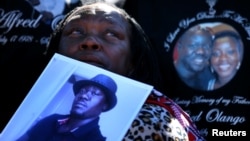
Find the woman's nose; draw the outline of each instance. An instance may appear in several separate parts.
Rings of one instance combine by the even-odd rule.
[[[92,35],[88,35],[90,36],[86,36],[83,40],[80,46],[80,49],[83,50],[100,50],[101,48],[100,41],[98,41],[97,37],[96,37]]]
[[[221,53],[221,55],[219,57],[220,60],[228,60],[228,56],[227,53]]]

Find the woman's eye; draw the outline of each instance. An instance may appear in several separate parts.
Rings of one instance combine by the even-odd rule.
[[[74,30],[70,33],[73,35],[78,35],[82,34],[81,31],[77,30]]]
[[[214,51],[213,53],[212,51],[212,56],[216,57],[220,56],[220,53],[218,51]]]
[[[227,53],[229,55],[233,55],[238,51],[234,50],[228,50]]]
[[[106,36],[113,37],[117,37],[118,39],[119,35],[119,32],[113,29],[107,29],[105,32]]]
[[[107,32],[106,35],[109,36],[114,36],[115,38],[116,34],[112,32]]]

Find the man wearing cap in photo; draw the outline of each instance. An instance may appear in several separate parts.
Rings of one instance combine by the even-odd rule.
[[[100,113],[108,111],[115,107],[117,103],[116,90],[117,92],[117,85],[113,79],[103,74],[99,74],[89,80],[84,80],[76,81],[73,85],[73,90],[75,97],[70,111],[70,115],[64,115],[54,114],[43,119],[30,129],[26,134],[21,137],[18,141],[49,141],[47,140],[60,141],[64,140],[73,141],[104,141],[107,139],[102,134],[98,125]]]

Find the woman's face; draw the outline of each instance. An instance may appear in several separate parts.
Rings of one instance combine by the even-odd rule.
[[[131,67],[130,59],[131,61],[130,38],[130,29],[127,21],[117,12],[112,9],[115,9],[108,6],[102,8],[93,6],[92,8],[89,8],[88,14],[78,14],[74,16],[67,20],[68,22],[63,30],[59,46],[59,53],[78,60],[100,67],[119,74],[126,75]]]
[[[221,77],[228,77],[232,78],[234,74],[235,74],[237,70],[237,66],[240,62],[240,55],[238,47],[235,41],[232,39],[228,37],[224,37],[216,40],[212,51],[211,62],[211,64],[213,68],[220,78]]]

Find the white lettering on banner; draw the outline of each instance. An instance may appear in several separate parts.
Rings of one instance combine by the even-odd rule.
[[[9,37],[3,35],[9,32],[14,28],[27,28],[34,29],[38,28],[40,24],[39,23],[42,17],[42,15],[40,15],[34,19],[35,18],[25,18],[27,19],[22,18],[23,14],[20,10],[14,10],[7,12],[4,11],[4,9],[0,9],[0,28],[4,30],[1,34],[0,37],[0,44],[3,45],[8,44],[6,43],[11,42],[28,43],[35,42],[39,43],[42,45],[46,45],[48,42],[50,37],[48,36],[44,36],[39,39],[36,40],[34,36],[33,36],[31,32],[31,35],[13,35]],[[61,15],[63,16],[59,16],[53,20],[53,25],[50,25],[56,27],[56,24],[65,16]]]
[[[18,41],[21,43],[27,43],[32,42],[34,37],[32,36],[27,35],[23,35],[19,37]]]
[[[250,105],[250,100],[248,100],[245,98],[241,96],[234,96],[233,100],[232,101],[233,104],[241,104],[244,105],[242,104],[246,105]]]
[[[0,9],[0,28],[7,28],[5,32],[3,33],[8,33],[12,28],[16,28],[20,26],[26,28],[37,28],[39,26],[39,22],[42,17],[42,15],[41,15],[35,19],[23,19],[21,18],[23,14],[21,11],[17,10],[11,11],[7,13],[2,9]]]
[[[228,106],[230,104],[231,100],[227,99],[224,99],[220,102],[226,106]]]
[[[179,105],[184,105],[186,107],[190,105],[191,101],[189,100],[177,98],[173,100]]]
[[[8,41],[8,39],[4,36],[0,35],[0,43],[3,45],[7,43]]]
[[[216,105],[220,104],[221,102],[222,104],[223,97],[219,97],[221,98],[217,98],[215,101]]]
[[[12,35],[9,39],[10,42],[14,42],[25,43],[38,42],[42,45],[46,45],[49,41],[50,37],[48,36],[44,36],[40,38],[40,40],[41,41],[35,40],[33,35]],[[8,38],[6,36],[0,35],[0,44],[4,45],[8,42]]]
[[[209,122],[220,122],[231,123],[231,125],[235,125],[239,123],[242,123],[246,121],[246,119],[243,115],[242,117],[239,116],[225,115],[223,111],[221,111],[218,109],[212,109],[207,113],[206,118],[206,120]]]
[[[16,42],[16,41],[18,37],[18,35],[14,35],[10,38],[10,42]]]
[[[250,24],[248,19],[243,17],[239,14],[233,11],[229,10],[226,10],[221,13],[222,14],[216,15],[215,16],[216,12],[212,13],[208,11],[206,12],[207,11],[200,12],[195,16],[194,17],[181,20],[180,21],[178,26],[174,33],[169,33],[169,35],[167,35],[166,39],[164,42],[164,47],[168,53],[169,49],[170,51],[170,44],[173,42],[177,35],[176,32],[177,30],[179,32],[181,28],[185,29],[189,27],[191,23],[195,22],[199,20],[210,19],[221,18],[225,18],[230,19],[235,22],[239,24],[244,28],[248,35],[249,36],[245,38],[248,40],[250,40]]]
[[[215,99],[209,98],[211,99],[205,98],[203,97],[205,96],[194,96],[193,99],[192,103],[208,103],[209,106],[210,104],[210,106],[214,104],[215,103]]]
[[[193,96],[192,101],[189,99],[177,98],[173,99],[177,104],[187,107],[191,104],[208,104],[209,106],[223,104],[221,105],[228,106],[229,104],[234,105],[232,104],[236,105],[240,105],[238,104],[245,105],[250,105],[250,100],[249,100],[246,98],[242,96],[233,96],[231,99],[222,97],[216,98],[206,98],[206,97],[202,95],[200,96]]]
[[[185,29],[186,28],[193,22],[195,22],[195,18],[190,18],[192,19],[187,19],[180,21],[179,26],[180,27]]]
[[[244,18],[239,14],[233,11],[227,10],[225,10],[221,15],[220,17],[224,17],[229,18],[238,23],[242,25],[243,27],[244,25],[244,23],[249,21],[246,19],[248,18]]]
[[[199,130],[200,134],[204,136],[208,136],[208,129],[206,128],[201,129]]]
[[[51,25],[51,29],[54,30],[55,30],[58,24],[64,17],[64,15],[60,15],[60,16],[55,17],[52,22]]]
[[[179,27],[178,29],[176,29],[174,33],[172,33],[168,36],[166,40],[169,42],[172,42],[175,38],[176,36],[180,31]],[[164,44],[164,46],[167,52],[169,50],[170,48],[170,47],[167,43],[166,45],[164,41],[165,46]]]
[[[205,12],[201,12],[197,14],[197,20],[206,19],[214,18],[214,15],[210,15]]]
[[[231,98],[220,97],[212,99],[213,98],[206,98],[206,97],[202,95],[203,96],[194,96],[193,98],[189,98],[193,100],[192,101],[188,99],[178,98],[173,99],[177,104],[183,107],[185,107],[194,106],[199,107],[200,104],[206,104],[209,106],[207,107],[203,107],[206,108],[206,109],[210,107],[214,109],[212,109],[208,110],[207,115],[204,111],[202,107],[199,112],[195,114],[190,112],[191,111],[186,111],[191,117],[193,121],[197,122],[204,118],[204,115],[207,122],[214,122],[229,123],[232,125],[241,124],[245,122],[246,121],[246,117],[241,115],[229,115],[224,112],[219,110],[212,106],[218,105],[220,104],[224,106],[243,105],[249,106],[250,105],[250,101],[246,98],[242,96],[234,96]]]
[[[246,120],[247,119],[243,116],[227,115],[223,113],[225,112],[218,110],[220,109],[211,109],[206,115],[206,121],[211,123],[212,122],[226,123],[230,123],[232,125],[241,124],[239,123],[244,123]],[[203,114],[203,111],[201,111],[197,114],[195,115],[190,112],[191,111],[185,111],[190,115],[191,119],[195,122],[199,122],[202,118]]]
[[[40,44],[47,44],[49,41],[50,37],[42,37],[40,40]]]
[[[199,111],[201,112],[196,115],[192,115],[190,114],[191,119],[195,122],[196,122],[200,121],[202,117],[203,111]]]

